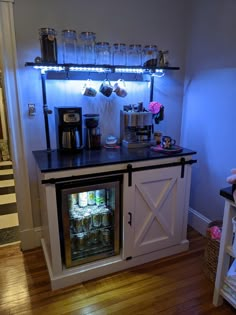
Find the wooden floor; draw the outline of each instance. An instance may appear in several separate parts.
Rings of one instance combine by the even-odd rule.
[[[216,315],[236,314],[235,310],[225,301],[222,306],[216,308],[212,305],[213,285],[205,276],[202,269],[205,239],[193,230],[189,229],[190,250],[185,253],[150,263],[108,276],[71,287],[51,292],[49,279],[42,251],[38,249],[22,253],[18,244],[0,248],[0,315],[27,314],[52,315],[67,314],[108,315],[112,314],[127,315],[153,315],[157,314],[168,315],[176,314],[189,315],[211,314]]]

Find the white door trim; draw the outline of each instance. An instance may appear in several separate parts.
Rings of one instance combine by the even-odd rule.
[[[32,244],[27,244],[27,239],[23,235],[28,231],[33,229],[33,222],[30,195],[29,182],[27,170],[27,165],[24,152],[23,135],[21,113],[19,102],[19,87],[17,83],[18,79],[17,66],[16,43],[15,36],[13,9],[14,0],[0,0],[0,60],[3,79],[3,86],[6,102],[6,108],[8,120],[8,124],[10,143],[11,154],[14,172],[17,206],[20,228],[21,246],[23,250],[32,247]]]

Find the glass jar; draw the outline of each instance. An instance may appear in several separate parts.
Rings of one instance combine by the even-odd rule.
[[[51,63],[57,63],[57,48],[56,31],[52,28],[40,28],[39,30],[40,42],[41,54],[42,62]]]
[[[130,44],[127,51],[127,65],[130,66],[141,66],[142,64],[142,46],[139,44]]]
[[[142,61],[144,66],[152,67],[153,66],[157,66],[158,62],[158,49],[156,45],[146,45],[143,50],[143,56]]]
[[[82,64],[89,64],[94,65],[95,63],[95,44],[96,34],[93,32],[81,32],[80,35],[80,57]]]
[[[70,64],[68,63],[76,64],[77,62],[77,51],[76,53],[77,47],[77,35],[75,30],[63,30],[62,33],[63,52],[63,63],[65,63]]]
[[[110,65],[111,63],[110,45],[108,42],[98,42],[95,47],[96,55],[96,64],[99,65]]]
[[[121,43],[117,43],[113,45],[112,58],[113,56],[113,65],[122,66],[126,66],[126,44]]]

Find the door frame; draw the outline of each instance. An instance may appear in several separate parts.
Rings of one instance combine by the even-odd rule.
[[[14,0],[0,0],[0,66],[2,71],[3,81],[3,90],[5,98],[9,137],[9,142],[14,174],[16,198],[17,202],[17,209],[19,221],[21,248],[25,250],[33,248],[38,244],[34,231],[30,195],[30,189],[26,157],[23,138],[22,115],[20,105],[20,92],[18,82],[19,82],[17,61],[15,33],[13,9]]]

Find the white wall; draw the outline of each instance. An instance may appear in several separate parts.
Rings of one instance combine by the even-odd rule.
[[[46,148],[45,139],[41,89],[40,74],[36,71],[24,66],[26,61],[33,61],[36,56],[40,55],[38,29],[42,27],[52,27],[59,31],[66,28],[73,28],[79,33],[83,31],[94,31],[97,35],[97,41],[107,41],[111,43],[118,42],[148,44],[157,44],[160,49],[168,49],[170,63],[174,66],[180,66],[182,70],[170,72],[164,77],[156,80],[156,84],[153,97],[165,105],[165,120],[158,127],[179,141],[180,135],[182,108],[184,65],[185,61],[185,36],[186,32],[185,17],[187,6],[186,0],[128,0],[122,0],[118,2],[107,0],[94,1],[88,0],[70,0],[66,1],[58,0],[15,0],[14,11],[19,71],[21,79],[20,83],[22,94],[20,105],[23,113],[24,139],[27,150],[27,160],[31,192],[32,208],[35,226],[40,226],[40,218],[38,204],[37,179],[32,151]],[[100,95],[94,100],[88,100],[79,93],[83,82],[75,81],[68,82],[64,81],[57,82],[48,80],[48,104],[51,109],[55,106],[82,106],[84,112],[95,111],[103,114],[101,121],[103,136],[110,133],[118,135],[119,121],[119,111],[125,103],[136,103],[141,100],[145,101],[144,106],[148,105],[147,83],[136,85],[128,82],[129,96],[122,100],[112,96],[109,102]],[[50,132],[52,139],[52,147],[55,147],[54,115],[49,117],[50,125]],[[27,113],[29,103],[36,103],[36,117],[29,117]],[[105,125],[105,121],[112,120],[116,124]],[[102,81],[96,83],[98,86]]]
[[[222,218],[224,200],[219,194],[219,189],[229,186],[226,182],[226,178],[230,173],[230,169],[236,166],[236,141],[234,137],[236,133],[236,108],[235,104],[236,96],[236,42],[235,38],[236,22],[236,1],[232,0],[192,0],[191,26],[188,40],[186,72],[182,132],[182,145],[193,148],[198,152],[197,156],[198,162],[193,168],[190,207],[212,220]]]

